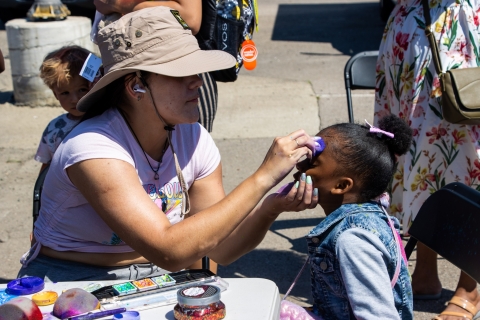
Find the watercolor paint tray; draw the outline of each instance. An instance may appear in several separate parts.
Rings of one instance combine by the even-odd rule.
[[[157,277],[147,277],[141,281],[146,287],[138,286],[138,281],[127,281],[123,283],[103,287],[92,292],[92,293],[100,302],[103,309],[111,309],[121,307],[140,309],[144,308],[148,308],[176,303],[177,295],[178,290],[188,286],[207,284],[218,286],[222,292],[228,288],[228,283],[220,277],[216,275],[209,270],[203,269],[191,269],[167,274],[166,284],[154,287],[150,287],[152,282],[159,284]],[[174,281],[167,281],[172,279]]]

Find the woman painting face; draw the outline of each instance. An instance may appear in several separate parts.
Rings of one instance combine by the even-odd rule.
[[[199,118],[198,105],[199,94],[198,90],[202,84],[202,80],[196,75],[181,77],[172,77],[156,74],[151,74],[147,81],[157,107],[160,114],[168,124],[173,125],[184,123],[193,123],[197,122]]]

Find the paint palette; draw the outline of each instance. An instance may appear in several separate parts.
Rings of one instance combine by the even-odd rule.
[[[158,286],[156,282],[152,281],[154,278],[150,279],[151,278],[147,278],[139,280],[133,281],[132,280],[132,284],[140,291],[145,291],[158,288]]]
[[[127,282],[125,283],[124,283],[112,285],[112,287],[115,293],[119,296],[127,295],[133,293],[137,292],[137,287],[132,284],[133,283]]]
[[[153,281],[160,287],[164,287],[171,286],[175,285],[176,281],[176,280],[172,278],[169,274],[166,274],[161,276],[152,278]]]
[[[181,271],[154,277],[150,277],[138,280],[106,286],[92,292],[92,293],[100,302],[103,308],[108,309],[123,307],[133,308],[148,305],[167,305],[176,303],[177,291],[187,286],[209,284],[219,287],[221,291],[225,291],[229,287],[227,282],[210,271],[205,269],[194,269]]]

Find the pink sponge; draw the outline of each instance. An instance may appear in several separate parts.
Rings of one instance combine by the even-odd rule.
[[[43,318],[42,314],[40,310],[36,304],[31,300],[27,298],[23,297],[18,297],[11,300],[0,306],[0,320],[42,320]]]
[[[56,301],[53,308],[53,315],[61,319],[63,319],[74,316],[80,314],[92,311],[100,308],[100,304],[98,300],[95,296],[88,292],[82,289],[78,288],[75,288],[64,291]]]

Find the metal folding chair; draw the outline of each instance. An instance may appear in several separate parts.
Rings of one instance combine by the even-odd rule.
[[[345,85],[347,97],[347,102],[349,121],[350,123],[354,123],[352,100],[351,94],[351,90],[362,89],[375,89],[376,79],[376,64],[378,56],[378,51],[365,51],[357,54],[350,58],[345,65],[344,74]]]
[[[37,218],[38,218],[41,204],[41,195],[45,178],[47,174],[49,169],[49,165],[47,165],[39,174],[36,181],[34,186],[33,199],[33,222],[32,231]]]
[[[434,193],[425,201],[408,231],[411,236],[405,248],[407,259],[411,255],[418,240],[424,244],[467,274],[479,283],[480,281],[480,192],[473,189],[461,183],[450,183]]]

